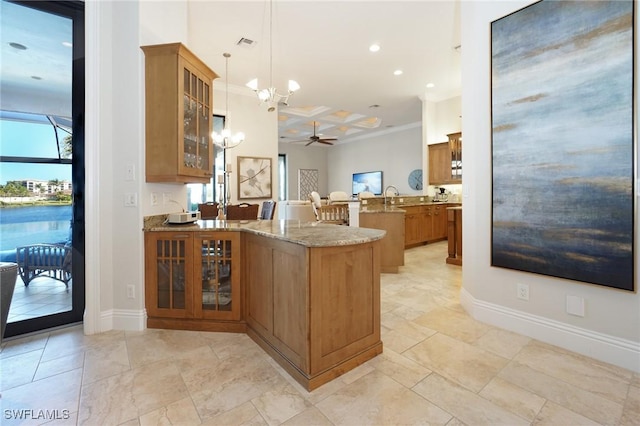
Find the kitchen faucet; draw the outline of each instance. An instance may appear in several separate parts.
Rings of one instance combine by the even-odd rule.
[[[390,185],[386,187],[384,191],[384,202],[385,206],[387,203],[387,193],[389,189],[394,189],[395,191],[395,196],[399,196],[399,192],[397,188],[393,185]]]

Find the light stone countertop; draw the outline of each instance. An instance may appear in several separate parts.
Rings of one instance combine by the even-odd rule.
[[[158,222],[157,217],[145,218],[144,232],[160,232],[164,231],[175,232],[185,231],[192,232],[223,231],[248,232],[309,247],[324,247],[360,244],[375,241],[383,238],[387,231],[375,229],[353,227],[315,222],[308,222],[292,220],[203,220],[190,224],[177,225],[165,224],[161,218]]]
[[[361,205],[360,209],[360,213],[405,213],[404,207],[429,206],[447,205],[450,208],[457,207],[461,207],[461,203],[445,202],[426,202],[409,203],[401,204],[387,205],[375,204],[370,206],[366,205],[365,206]]]

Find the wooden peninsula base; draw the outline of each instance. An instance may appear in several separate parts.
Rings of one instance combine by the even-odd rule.
[[[284,368],[295,379],[310,391],[328,382],[381,353],[380,318],[380,244],[385,232],[380,230],[294,221],[201,221],[192,226],[172,227],[152,217],[145,221],[145,301],[148,327],[210,331],[245,332]]]
[[[246,235],[244,248],[245,310],[249,336],[274,358],[282,367],[308,390],[312,390],[381,353],[380,320],[379,241],[362,244],[327,247],[309,247],[256,235]]]

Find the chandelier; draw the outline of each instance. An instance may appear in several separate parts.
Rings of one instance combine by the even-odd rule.
[[[224,53],[225,61],[225,114],[224,127],[221,133],[213,132],[212,136],[215,144],[223,149],[229,149],[237,146],[244,141],[245,135],[241,131],[233,135],[230,128],[229,93],[229,86],[228,63],[230,55],[229,53]]]
[[[288,88],[286,94],[280,94],[273,85],[273,4],[273,0],[270,1],[269,16],[269,59],[270,63],[269,76],[269,88],[259,89],[257,77],[247,83],[246,86],[255,92],[261,103],[265,103],[268,107],[268,111],[274,111],[279,103],[286,105],[288,105],[288,100],[291,95],[300,88],[299,84],[293,80],[288,80]]]

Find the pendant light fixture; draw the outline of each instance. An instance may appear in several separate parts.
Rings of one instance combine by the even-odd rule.
[[[225,116],[224,127],[221,133],[213,132],[212,136],[215,144],[221,148],[226,149],[234,148],[244,141],[245,135],[241,132],[234,134],[232,134],[230,126],[229,94],[229,83],[228,62],[231,55],[228,53],[224,53],[225,61]]]
[[[300,88],[299,84],[293,80],[289,80],[287,92],[285,95],[278,93],[277,89],[273,86],[273,0],[270,0],[269,15],[269,62],[269,88],[259,89],[257,77],[247,83],[246,86],[253,90],[255,92],[261,103],[266,103],[269,111],[274,111],[279,103],[286,105],[288,105],[288,100],[291,95]]]

